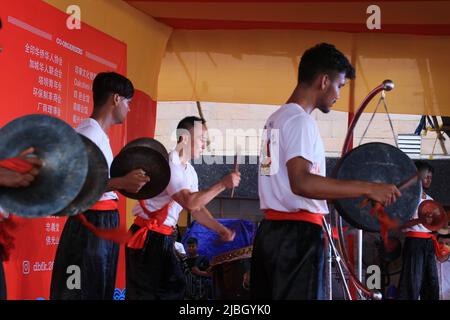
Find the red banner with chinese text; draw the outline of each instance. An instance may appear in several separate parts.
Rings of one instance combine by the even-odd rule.
[[[66,24],[68,15],[39,0],[23,0],[21,1],[3,1],[0,13],[3,27],[0,31],[0,45],[2,49],[0,56],[0,89],[1,95],[0,126],[20,116],[36,113],[47,114],[62,119],[74,127],[91,114],[93,103],[91,88],[93,79],[97,73],[104,71],[113,71],[126,75],[127,45],[83,23],[80,29],[69,30]],[[61,233],[64,226],[65,218],[51,217],[32,219],[16,218],[20,225],[15,232],[15,248],[9,262],[4,264],[7,281],[8,299],[48,299],[53,261]],[[109,133],[111,143],[114,154],[118,152],[127,140],[127,124],[114,127]],[[120,256],[115,298],[124,299],[124,258],[122,246]],[[120,196],[121,223],[125,224],[126,205],[124,197]],[[142,95],[140,102],[155,109],[155,104],[148,96]],[[139,135],[139,127],[135,127],[135,135]]]

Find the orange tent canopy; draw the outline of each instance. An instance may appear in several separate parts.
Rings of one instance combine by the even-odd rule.
[[[158,101],[191,100],[244,103],[282,104],[296,83],[298,61],[304,50],[318,42],[331,42],[349,56],[357,69],[357,78],[355,82],[354,104],[358,104],[369,91],[386,79],[393,79],[397,88],[388,96],[391,111],[395,113],[450,115],[450,91],[445,87],[450,69],[448,58],[450,54],[450,1],[378,1],[381,20],[381,30],[369,30],[366,23],[372,13],[366,13],[371,3],[364,1],[313,1],[293,0],[280,2],[276,1],[227,0],[211,1],[175,1],[129,0],[128,3],[156,20],[173,28],[161,65],[157,95]],[[353,107],[348,87],[335,107],[339,110],[347,111]]]

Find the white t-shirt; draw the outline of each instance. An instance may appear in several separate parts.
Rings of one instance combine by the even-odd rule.
[[[415,232],[419,232],[428,233],[432,232],[432,231],[428,229],[421,224],[419,224],[403,230],[404,232],[408,232],[410,231]],[[419,204],[426,200],[434,200],[428,195],[427,194],[425,199],[421,198]],[[417,219],[418,217],[418,210],[416,210],[416,211],[412,217],[411,219]]]
[[[108,169],[110,169],[113,159],[113,155],[108,136],[107,135],[96,120],[91,118],[87,118],[74,130],[88,138],[97,145],[102,152],[106,159],[108,165]],[[112,191],[103,194],[99,200],[109,200],[118,198],[116,193]]]
[[[321,176],[326,176],[326,169],[325,154],[323,144],[318,127],[313,117],[297,104],[290,103],[282,106],[268,118],[263,135],[259,171],[258,185],[261,209],[270,209],[287,212],[293,212],[304,210],[314,213],[327,214],[329,209],[325,200],[315,200],[296,195],[291,191],[286,162],[295,157],[302,157],[312,163],[310,172]]]
[[[168,215],[166,219],[163,223],[165,225],[175,227],[178,221],[179,215],[183,208],[177,202],[173,201],[171,197],[175,194],[184,189],[190,190],[192,192],[198,192],[198,176],[193,166],[188,162],[185,166],[181,163],[178,152],[174,150],[169,155],[169,163],[171,171],[171,178],[169,183],[165,190],[159,195],[153,198],[144,201],[147,209],[151,212],[157,211],[169,203],[170,203]],[[145,219],[149,218],[138,202],[132,211],[134,215],[137,215]]]
[[[436,261],[437,268],[438,272],[439,288],[440,293],[439,294],[439,299],[442,300],[450,300],[450,260],[446,260],[448,261],[442,262]]]

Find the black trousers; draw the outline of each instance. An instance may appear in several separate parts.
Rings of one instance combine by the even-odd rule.
[[[3,264],[1,260],[0,261],[0,300],[6,300],[6,282],[5,275],[3,267]]]
[[[324,260],[324,241],[322,228],[318,225],[301,221],[277,221],[263,220],[258,229],[254,242],[252,255],[250,281],[251,299],[281,300],[317,300],[324,298],[323,282]]]
[[[149,230],[143,249],[132,249],[127,247],[125,252],[126,256],[126,300],[180,300],[184,299],[186,283],[184,274],[182,270],[180,262],[176,257],[174,249],[175,235],[167,236]],[[141,228],[136,225],[132,225],[130,230],[133,234]]]
[[[114,293],[119,251],[119,245],[111,241],[102,239],[97,237],[73,217],[69,217],[64,227],[54,262],[51,282],[50,299],[55,300],[112,300]],[[98,228],[110,229],[119,227],[119,214],[117,210],[111,211],[88,211],[84,213],[88,221]],[[80,288],[73,288],[74,278],[77,273],[68,267],[73,266],[79,267],[81,279],[81,284]],[[69,288],[68,282],[72,284]]]
[[[420,300],[439,300],[439,286],[434,245],[432,239],[426,239],[406,237],[403,250],[403,264],[400,278],[398,299],[405,300],[418,300],[420,296]]]

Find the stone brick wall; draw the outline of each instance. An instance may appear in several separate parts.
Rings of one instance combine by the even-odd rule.
[[[201,105],[210,130],[212,142],[210,149],[205,154],[230,155],[235,154],[235,144],[230,135],[226,136],[226,130],[232,130],[233,135],[238,139],[240,144],[248,143],[245,149],[245,155],[259,155],[259,134],[268,116],[278,108],[278,106],[268,105],[249,105],[217,103],[209,103],[205,102]],[[164,144],[168,149],[172,149],[175,144],[175,128],[180,119],[189,115],[199,115],[195,102],[159,102],[158,106],[156,128],[156,138]],[[342,147],[346,132],[348,115],[344,112],[332,111],[328,114],[324,114],[316,110],[313,114],[317,122],[324,144],[327,156],[338,156]],[[394,140],[386,114],[377,114],[367,132],[363,142],[369,142],[376,141],[394,144]],[[396,134],[411,134],[415,131],[421,116],[413,115],[404,115],[392,114],[391,118]],[[435,132],[428,132],[426,136],[422,138],[422,158],[428,158],[432,151],[436,136]],[[359,144],[359,140],[368,124],[371,114],[363,114],[355,130],[355,145]],[[434,153],[436,159],[442,154],[442,150],[438,141]],[[450,140],[447,136],[446,147],[450,152]],[[219,137],[224,137],[225,141]]]

